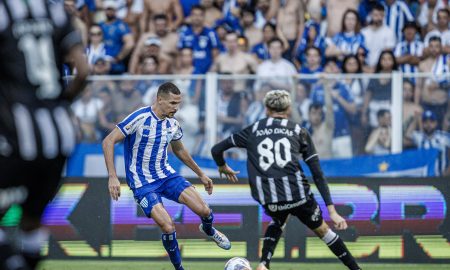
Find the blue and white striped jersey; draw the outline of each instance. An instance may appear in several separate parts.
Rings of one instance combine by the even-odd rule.
[[[399,57],[407,55],[412,55],[417,57],[421,57],[423,53],[424,45],[421,41],[414,41],[410,43],[406,42],[408,41],[404,41],[402,42],[397,44],[396,49],[395,47],[394,53],[396,57]],[[418,72],[418,68],[417,65],[403,64],[400,65],[402,72],[409,73],[414,73]]]
[[[402,41],[402,31],[404,26],[406,22],[410,21],[414,21],[414,17],[411,12],[407,4],[403,1],[397,0],[391,5],[389,5],[384,2],[382,2],[385,7],[385,16],[384,21],[386,25],[394,31],[396,38],[397,42]]]
[[[353,34],[340,32],[333,37],[332,41],[338,49],[339,49],[347,54],[354,54],[356,55],[359,48],[362,47],[367,50],[366,46],[365,45],[365,40],[364,36],[360,33]]]
[[[441,175],[445,170],[449,164],[448,156],[448,152],[450,147],[450,134],[444,131],[436,130],[431,136],[427,136],[424,132],[416,131],[412,133],[412,139],[414,143],[418,148],[425,149],[435,148],[435,149],[439,150],[439,154],[438,161],[435,169],[436,175]]]
[[[448,85],[450,81],[450,68],[449,64],[450,62],[450,54],[441,54],[437,59],[432,68],[433,77],[434,81],[441,85],[441,86],[446,85]]]
[[[168,144],[172,141],[180,140],[184,134],[177,120],[172,118],[159,119],[152,110],[151,107],[142,107],[128,116],[121,122],[117,126],[122,133],[126,137],[124,141],[124,151],[126,178],[129,186],[132,190],[150,184],[158,185],[163,179],[173,176],[177,172],[168,164],[167,152]]]

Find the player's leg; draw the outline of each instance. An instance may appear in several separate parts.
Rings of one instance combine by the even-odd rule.
[[[354,258],[340,237],[334,232],[329,227],[323,220],[322,213],[320,207],[315,200],[314,197],[310,197],[305,204],[300,206],[295,209],[293,215],[297,216],[297,217],[321,239],[338,258],[345,265],[352,270],[359,270],[361,269],[356,262]]]
[[[270,269],[270,265],[271,259],[274,253],[275,249],[282,234],[289,215],[286,213],[282,213],[274,214],[266,210],[266,213],[271,214],[272,220],[268,226],[265,233],[263,243],[262,254],[259,265],[256,270],[263,270]]]
[[[43,244],[48,240],[49,234],[48,230],[41,226],[41,218],[48,203],[53,199],[57,192],[61,179],[61,174],[66,158],[61,155],[53,159],[39,159],[30,163],[29,167],[30,171],[26,184],[29,192],[28,197],[22,205],[22,218],[18,235],[20,246],[20,250],[31,269],[35,269],[41,258],[40,251]]]
[[[174,195],[175,196],[179,195],[176,201],[177,201],[185,205],[195,213],[201,218],[200,230],[202,231],[220,247],[227,250],[231,248],[231,244],[227,237],[222,233],[218,230],[213,227],[214,216],[212,211],[194,187],[187,181],[183,179],[180,183],[177,184],[176,191]]]
[[[2,174],[2,178],[0,180],[0,222],[6,213],[9,207],[13,204],[21,204],[26,199],[28,191],[26,187],[22,185],[21,181],[24,179],[24,171],[27,169],[20,165],[23,163],[18,158],[4,157],[0,155],[0,170]],[[25,259],[23,257],[15,247],[11,244],[12,237],[7,235],[7,232],[0,228],[0,269],[5,270],[29,269],[26,265]]]
[[[161,238],[163,245],[167,252],[173,265],[176,270],[183,270],[182,262],[181,259],[181,255],[176,237],[176,233],[175,226],[172,219],[163,206],[162,203],[157,203],[159,204],[154,205],[151,211],[151,216],[155,222],[156,222],[163,232]]]

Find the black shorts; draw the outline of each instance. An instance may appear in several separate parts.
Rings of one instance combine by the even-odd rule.
[[[19,204],[22,206],[23,214],[32,218],[40,218],[46,206],[53,198],[56,194],[60,183],[62,170],[64,166],[66,158],[60,155],[53,159],[38,158],[32,161],[25,161],[17,157],[11,157],[7,158],[0,155],[0,197],[3,197],[0,201],[0,213],[5,211],[13,204]]]
[[[308,196],[308,199],[304,202],[290,202],[274,204],[270,204],[264,205],[265,213],[271,217],[275,222],[281,226],[283,226],[287,219],[290,214],[296,217],[311,230],[316,229],[322,225],[323,219],[322,212],[320,207],[317,203],[313,196]]]

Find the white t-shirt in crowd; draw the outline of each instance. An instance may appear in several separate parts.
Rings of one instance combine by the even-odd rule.
[[[393,49],[396,44],[396,40],[394,32],[390,28],[385,25],[377,28],[370,26],[363,28],[361,32],[364,36],[366,46],[369,52],[367,60],[368,65],[373,67],[377,64],[380,53],[385,49]]]

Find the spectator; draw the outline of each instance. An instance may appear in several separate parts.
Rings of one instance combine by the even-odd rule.
[[[361,116],[363,104],[363,98],[367,84],[367,80],[360,77],[347,77],[342,81],[348,88],[354,100],[357,110],[353,117],[351,117],[351,127],[352,147],[354,155],[359,155],[364,153],[365,140],[364,138],[365,134],[361,124]],[[342,67],[343,69],[343,73],[348,75],[353,74],[362,74],[362,66],[358,59],[355,55],[349,55],[344,58]]]
[[[436,36],[441,38],[444,53],[449,54],[450,54],[450,27],[449,29],[450,21],[450,13],[449,9],[440,9],[437,14],[437,25],[436,29],[433,30],[428,33],[425,37],[425,46],[428,47],[429,45],[430,38]],[[428,54],[428,50],[425,50],[424,54]]]
[[[396,57],[396,61],[400,66],[401,71],[405,73],[418,73],[418,65],[420,62],[423,52],[424,44],[420,41],[416,40],[417,28],[417,24],[413,22],[409,22],[405,24],[403,31],[404,41],[398,43],[395,49],[394,53]],[[415,83],[415,79],[413,79],[412,83]]]
[[[320,55],[324,55],[326,46],[325,40],[320,34],[320,25],[314,21],[310,20],[305,24],[305,28],[303,33],[302,38],[297,49],[296,56],[297,65],[300,66],[306,64],[306,49],[310,47],[317,47],[320,51]]]
[[[221,53],[217,58],[214,63],[211,70],[215,72],[223,73],[238,74],[246,74],[255,73],[258,65],[257,61],[249,54],[241,51],[238,46],[238,36],[236,32],[227,33],[225,43],[227,51],[225,53]]]
[[[195,68],[202,74],[206,73],[210,68],[214,60],[218,54],[218,49],[219,43],[216,34],[210,29],[204,26],[204,9],[200,6],[193,6],[191,12],[191,25],[181,31],[178,47],[179,49],[187,47],[193,49],[194,63]]]
[[[300,74],[309,74],[307,75],[317,74],[323,72],[322,62],[320,49],[316,47],[308,47],[306,50],[306,64],[302,65],[299,71]],[[312,85],[316,83],[318,79],[312,78],[308,78],[310,79],[303,79],[302,81],[308,91],[310,90]]]
[[[266,60],[270,58],[268,47],[268,42],[274,38],[276,37],[276,27],[274,24],[268,23],[262,28],[263,37],[263,41],[259,43],[254,46],[253,46],[251,51],[260,62]]]
[[[334,37],[339,31],[343,31],[344,28],[339,29],[342,24],[342,20],[345,16],[346,11],[350,9],[356,11],[357,7],[358,9],[359,0],[326,0],[326,9],[327,15],[326,13],[327,23],[327,36]]]
[[[134,40],[129,28],[128,25],[121,20],[116,18],[116,2],[109,0],[105,1],[103,5],[106,10],[106,22],[102,22],[100,25],[103,32],[106,54],[114,58],[111,68],[111,74],[120,74],[126,71],[125,63],[124,62],[131,52],[133,48],[134,44]]]
[[[144,96],[148,93],[156,93],[157,87],[164,81],[156,79],[147,79],[143,80],[136,81],[135,89],[143,96],[143,104],[151,104],[150,102],[154,96]],[[158,59],[154,56],[149,56],[142,59],[140,66],[140,74],[145,75],[155,75],[159,74],[158,69],[159,71],[159,64]]]
[[[243,114],[244,111],[242,110],[245,100],[242,95],[242,92],[236,92],[234,89],[234,81],[230,79],[220,79],[219,82],[219,89],[217,107],[217,112],[218,130],[221,138],[225,138],[229,136],[233,133],[241,129],[244,121]],[[223,75],[231,75],[226,73]]]
[[[201,95],[201,88],[196,86],[201,84],[201,82],[187,78],[177,78],[174,83],[181,89],[187,90],[187,93],[184,93],[184,98],[187,103],[193,104],[197,104],[199,99]],[[179,51],[177,70],[176,68],[175,74],[186,75],[198,74],[198,72],[193,65],[193,54],[192,49],[188,48],[184,48]]]
[[[97,58],[106,56],[106,52],[104,43],[103,42],[103,33],[101,27],[98,25],[92,25],[89,32],[89,43],[87,48],[86,49],[86,53],[88,62],[91,68],[92,68],[94,64],[94,60],[99,59]]]
[[[131,74],[139,74],[139,66],[142,62],[143,59],[152,56],[157,58],[159,64],[158,67],[158,74],[167,74],[171,73],[172,64],[170,58],[161,52],[161,48],[162,44],[160,39],[156,36],[150,36],[144,42],[142,49],[139,50],[138,48],[134,51],[129,64],[129,70]]]
[[[341,62],[345,56],[358,53],[357,52],[360,47],[365,48],[365,43],[364,36],[360,32],[361,27],[358,16],[356,10],[350,9],[344,12],[341,24],[342,25],[341,32],[336,34],[328,45],[325,51],[325,55],[328,57],[337,57]]]
[[[76,1],[74,0],[64,0],[64,7],[66,11],[69,15],[71,15],[73,27],[77,30],[78,30],[81,35],[83,43],[86,46],[88,43],[88,27],[86,24],[85,20],[82,19],[82,15],[78,9],[76,5]]]
[[[415,86],[412,82],[411,80],[404,79],[403,82],[403,133],[406,134],[407,129],[410,124],[414,121],[417,116],[421,116],[423,112],[423,110],[421,106],[417,104],[414,100],[415,96]]]
[[[333,103],[331,95],[333,84],[331,80],[324,79],[323,83],[324,91],[324,104],[318,103],[312,103],[309,107],[308,117],[309,121],[306,126],[310,132],[313,141],[317,152],[321,159],[328,159],[333,157],[333,135],[335,128],[335,115],[333,109]],[[323,111],[325,106],[325,112]]]
[[[421,99],[424,109],[433,111],[436,115],[440,128],[444,116],[446,112],[450,86],[450,54],[443,54],[441,41],[439,37],[432,37],[430,40],[428,50],[430,55],[419,64],[419,72],[432,73],[434,75],[425,79],[422,87],[421,88],[422,92],[420,94]]]
[[[279,8],[280,4],[280,0],[257,0],[256,3],[256,27],[261,28],[268,22],[273,23],[275,23],[277,12]]]
[[[100,134],[101,139],[105,138],[116,126],[116,124],[119,120],[113,109],[112,95],[111,91],[107,88],[101,88],[97,95],[102,102],[104,104],[98,112],[97,128]]]
[[[306,86],[302,83],[298,83],[296,87],[295,103],[296,113],[298,113],[299,117],[301,118],[297,121],[301,123],[309,120],[309,109],[311,104],[311,100],[309,98],[308,92]]]
[[[163,14],[158,14],[153,17],[154,28],[154,32],[145,33],[142,35],[137,43],[137,45],[132,54],[131,61],[133,64],[130,63],[130,73],[134,73],[136,71],[134,65],[137,55],[142,54],[142,52],[146,42],[150,40],[150,38],[158,38],[160,42],[154,42],[155,45],[160,43],[159,49],[161,56],[158,55],[158,58],[162,58],[163,61],[163,65],[160,70],[163,75],[171,70],[169,66],[175,62],[175,58],[177,54],[177,50],[178,34],[175,32],[170,32],[168,25],[168,20],[167,15]]]
[[[284,56],[287,60],[291,60],[294,56],[296,47],[297,39],[300,35],[303,30],[304,26],[305,18],[305,11],[306,9],[304,1],[296,0],[286,0],[284,1],[280,1],[280,7],[278,11],[277,18],[277,24],[280,30],[283,35],[287,40],[289,46],[285,52]]]
[[[368,139],[367,143],[365,147],[365,152],[368,154],[381,155],[385,155],[390,153],[391,141],[391,115],[389,111],[383,109],[377,112],[378,127],[372,131]]]
[[[108,75],[110,72],[111,66],[110,57],[106,55],[99,55],[101,56],[97,56],[93,61],[93,67],[92,71],[93,75]]]
[[[115,0],[117,4],[117,11],[116,13],[118,18],[122,20],[129,26],[132,31],[134,37],[139,37],[139,21],[144,9],[144,0]]]
[[[81,130],[83,142],[95,142],[97,139],[96,128],[96,124],[99,112],[102,108],[104,104],[99,98],[94,97],[91,87],[86,87],[80,99],[74,102],[71,107],[78,122]]]
[[[227,33],[232,31],[231,28],[229,28],[227,24],[223,23],[219,24],[217,24],[214,29],[215,32],[219,41],[218,42],[218,47],[219,53],[226,52],[226,47],[224,46]]]
[[[161,53],[165,55],[168,58],[174,59],[178,52],[177,48],[178,38],[178,33],[174,32],[170,32],[167,15],[165,14],[156,14],[152,19],[155,31],[143,34],[139,40],[135,50],[140,51],[144,45],[145,41],[146,41],[151,37],[158,37],[161,42]]]
[[[414,18],[408,6],[405,2],[396,0],[385,0],[383,3],[385,7],[385,16],[384,20],[386,25],[394,32],[396,38],[395,42],[400,42],[402,39],[402,30],[404,27],[405,23],[414,21]]]
[[[377,125],[376,113],[380,110],[383,109],[389,110],[391,102],[391,77],[387,78],[383,78],[371,79],[368,85],[367,90],[365,93],[361,119],[361,123],[365,126],[369,123],[371,127],[376,127]],[[383,73],[389,75],[395,70],[397,70],[397,64],[394,56],[392,52],[387,49],[380,54],[378,63],[376,68],[375,73]]]
[[[281,89],[290,90],[293,85],[292,81],[292,77],[297,74],[296,69],[294,65],[288,61],[282,58],[283,46],[282,41],[278,38],[274,38],[268,42],[270,56],[271,56],[269,60],[266,60],[260,64],[257,70],[257,75],[261,77],[266,77],[261,79],[255,84],[257,90],[261,84],[259,83],[268,82],[276,89]],[[268,76],[272,77],[269,79],[267,78]]]
[[[362,33],[365,39],[365,43],[368,50],[368,57],[367,61],[368,65],[372,67],[376,65],[379,58],[381,52],[386,49],[394,49],[396,42],[396,38],[394,32],[387,26],[383,24],[384,12],[384,7],[380,4],[375,4],[371,12],[371,18],[372,20],[370,25],[362,29]]]
[[[420,11],[419,15],[417,19],[420,26],[424,30],[424,34],[429,32],[435,28],[434,26],[438,24],[438,11],[442,9],[445,10],[445,5],[444,1],[440,0],[430,0],[426,1],[423,1],[420,7]]]
[[[262,30],[254,26],[255,20],[255,10],[250,8],[247,8],[242,10],[242,24],[244,32],[245,37],[248,39],[248,45],[251,49],[252,48],[263,40],[263,35]]]
[[[368,65],[367,60],[368,50],[362,47],[361,47],[357,50],[357,54],[356,55],[360,64],[361,64],[362,69],[362,73],[372,73],[374,72],[374,68]]]
[[[142,33],[149,31],[150,32],[154,32],[154,26],[151,22],[149,25],[149,20],[152,21],[153,17],[157,14],[166,14],[168,19],[168,24],[170,31],[176,31],[179,27],[183,21],[184,17],[182,8],[180,4],[179,0],[167,0],[163,1],[159,0],[144,0],[144,7],[140,22],[140,28]]]
[[[344,84],[334,79],[332,82],[327,82],[331,79],[323,79],[315,85],[314,84],[311,94],[311,102],[314,104],[325,104],[325,88],[331,83],[331,94],[333,101],[334,118],[340,120],[335,122],[335,125],[333,134],[332,149],[333,157],[342,158],[350,158],[352,155],[352,145],[350,133],[350,124],[351,116],[356,113],[356,106],[350,93],[348,87]],[[324,73],[334,75],[341,73],[335,59],[328,59],[324,67]]]
[[[450,153],[449,149],[450,145],[450,135],[446,132],[442,131],[438,129],[438,122],[437,117],[431,110],[427,110],[422,114],[423,129],[418,131],[415,130],[418,124],[417,121],[412,125],[408,129],[406,140],[410,143],[420,149],[428,149],[433,148],[438,150],[439,154],[436,168],[436,172],[435,172],[437,176],[448,176],[450,173],[449,158],[450,160]]]
[[[380,2],[380,0],[361,0],[358,9],[359,19],[361,20],[361,24],[364,26],[366,26],[370,23],[371,19],[370,14],[374,6]]]
[[[222,12],[215,6],[214,5],[214,0],[201,0],[201,6],[204,8],[205,12],[205,25],[206,27],[211,28],[215,26],[217,20],[221,19],[223,16]]]
[[[118,119],[122,119],[143,105],[141,95],[137,89],[135,89],[135,85],[133,81],[128,79],[129,80],[123,80],[117,83],[118,85],[118,91],[113,98],[114,104],[114,112],[117,116]]]
[[[253,123],[266,117],[268,117],[266,115],[265,106],[263,100],[267,92],[271,91],[273,87],[269,84],[262,84],[260,88],[255,90],[253,97],[254,97],[251,101],[245,113],[245,125],[249,125]]]

